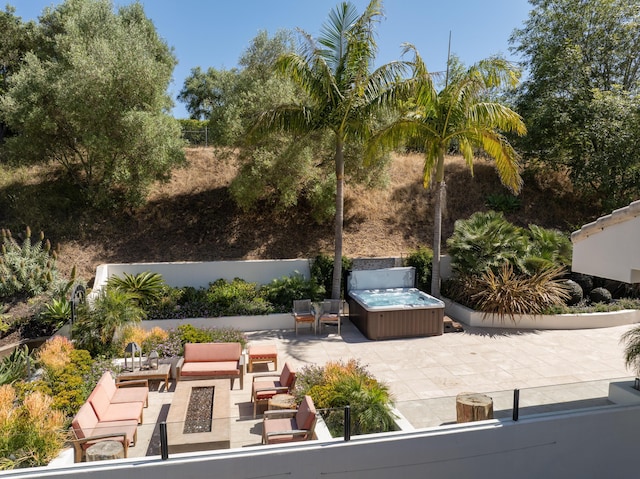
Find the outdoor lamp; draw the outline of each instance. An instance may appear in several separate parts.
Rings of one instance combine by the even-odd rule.
[[[136,353],[141,352],[141,348],[136,342],[131,342],[126,345],[125,350],[125,356],[124,354],[125,363],[124,370],[134,371],[134,361]],[[131,368],[128,368],[127,361],[127,356],[129,353],[131,356]],[[142,359],[140,354],[140,369],[142,365]]]
[[[159,355],[157,351],[154,350],[149,353],[148,358],[148,362],[150,370],[151,369],[157,370],[158,369],[159,359]]]

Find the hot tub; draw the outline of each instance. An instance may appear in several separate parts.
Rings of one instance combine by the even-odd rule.
[[[398,338],[431,336],[443,334],[444,316],[444,303],[437,299],[415,288],[390,288],[382,289],[353,290],[349,292],[349,307],[350,319],[368,339],[374,340]]]

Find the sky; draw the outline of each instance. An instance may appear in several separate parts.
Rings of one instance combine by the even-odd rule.
[[[173,50],[178,61],[169,90],[175,104],[173,115],[177,118],[188,118],[184,104],[175,99],[193,67],[229,69],[236,67],[239,59],[259,31],[266,30],[271,36],[280,29],[302,29],[316,38],[330,11],[339,4],[339,0],[140,0],[146,14],[153,22],[159,34]],[[459,57],[464,64],[469,65],[493,55],[500,54],[513,61],[519,61],[518,57],[509,52],[509,39],[514,29],[521,27],[528,17],[530,6],[527,0],[383,0],[384,17],[376,27],[378,48],[377,65],[400,59],[403,42],[415,44],[430,71],[443,71],[446,66],[449,38],[451,34],[451,52]],[[15,15],[21,17],[23,21],[36,20],[45,7],[59,5],[62,0],[4,0],[16,9]],[[370,0],[352,0],[359,12],[363,12]],[[129,0],[113,0],[115,6],[133,3]]]

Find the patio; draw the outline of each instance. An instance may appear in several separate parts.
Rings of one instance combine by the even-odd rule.
[[[343,323],[341,338],[332,331],[316,336],[303,330],[296,336],[293,330],[248,332],[250,344],[276,343],[279,364],[289,361],[298,368],[311,364],[323,364],[330,360],[357,358],[379,379],[387,383],[395,397],[396,407],[414,429],[455,422],[455,396],[462,391],[485,393],[494,399],[495,418],[510,416],[514,388],[520,388],[520,415],[603,405],[607,404],[608,383],[612,380],[631,376],[624,365],[619,339],[630,325],[602,329],[525,331],[466,327],[464,332],[448,333],[441,336],[383,341],[368,341],[348,320]],[[236,388],[230,392],[230,448],[236,448],[261,444],[261,415],[254,420],[250,388],[246,385],[244,391]],[[151,391],[149,408],[144,411],[144,424],[138,428],[138,443],[128,451],[131,458],[160,454],[158,424],[167,417],[175,386],[172,381],[169,390]],[[253,373],[265,372],[272,364],[257,364]],[[251,385],[251,379],[247,377],[244,384]]]

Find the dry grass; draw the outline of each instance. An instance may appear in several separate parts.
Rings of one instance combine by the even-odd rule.
[[[0,191],[13,195],[12,203],[5,201],[0,209],[0,226],[31,225],[35,231],[43,229],[48,237],[60,245],[59,265],[65,273],[75,264],[81,277],[90,280],[99,264],[109,262],[196,261],[239,259],[312,257],[320,252],[333,253],[334,224],[318,226],[313,221],[305,205],[285,214],[276,214],[265,206],[245,215],[235,206],[227,188],[238,170],[237,161],[229,154],[223,159],[211,148],[191,148],[186,151],[190,166],[175,171],[170,182],[154,187],[146,206],[124,213],[104,213],[98,216],[73,204],[64,204],[57,198],[54,206],[42,207],[37,203],[42,191],[58,192],[51,167],[22,170],[0,184]],[[431,246],[432,240],[433,193],[422,186],[422,157],[416,154],[396,155],[390,169],[388,187],[371,191],[347,184],[345,198],[344,255],[351,257],[367,257],[404,255],[421,245]],[[566,180],[561,175],[556,177],[527,177],[521,197],[522,207],[515,213],[507,216],[510,221],[523,225],[533,223],[566,231],[594,219],[592,211],[573,201]],[[485,209],[486,195],[505,192],[491,163],[481,159],[476,162],[473,178],[461,158],[448,157],[446,171],[448,199],[447,215],[443,222],[443,238],[450,236],[455,220]]]

